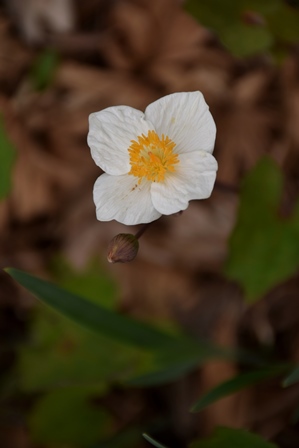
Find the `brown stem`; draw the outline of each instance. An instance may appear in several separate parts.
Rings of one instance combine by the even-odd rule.
[[[152,223],[147,223],[149,224],[144,224],[138,231],[135,235],[135,238],[138,239],[140,238]]]

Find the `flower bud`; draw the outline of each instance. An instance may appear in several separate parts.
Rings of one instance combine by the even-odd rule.
[[[108,262],[113,263],[118,263],[116,262],[124,263],[132,261],[136,256],[138,252],[139,247],[139,243],[137,238],[132,234],[126,234],[122,233],[124,234],[119,234],[114,237],[109,244],[108,249],[108,253],[107,258]]]

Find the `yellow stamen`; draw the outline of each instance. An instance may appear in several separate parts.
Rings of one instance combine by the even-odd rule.
[[[137,141],[133,140],[130,142],[132,143],[128,150],[129,151],[131,168],[129,174],[139,177],[139,184],[143,177],[150,181],[155,182],[163,182],[167,173],[176,171],[175,165],[180,162],[177,154],[175,154],[173,150],[176,145],[171,139],[163,134],[161,140],[155,131],[149,131],[147,136],[143,134],[137,137]]]

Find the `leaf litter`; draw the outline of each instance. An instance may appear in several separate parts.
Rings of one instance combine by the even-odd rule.
[[[92,163],[86,142],[88,113],[113,105],[124,104],[141,109],[159,97],[175,91],[202,90],[215,118],[218,130],[215,153],[219,163],[218,186],[208,201],[194,202],[181,217],[162,218],[144,235],[137,260],[131,265],[104,268],[119,284],[119,309],[134,316],[161,321],[173,318],[192,335],[210,339],[219,344],[256,350],[272,348],[280,359],[298,362],[299,318],[297,311],[299,276],[295,275],[271,290],[262,300],[251,307],[244,305],[242,291],[237,285],[223,277],[223,266],[228,254],[228,240],[236,221],[240,183],[263,155],[271,156],[283,171],[285,180],[281,207],[284,214],[292,213],[299,191],[299,130],[299,61],[297,52],[291,52],[280,66],[272,65],[267,58],[235,59],[219,44],[212,33],[199,24],[183,10],[181,3],[174,0],[133,0],[121,1],[90,0],[73,3],[75,16],[66,17],[68,32],[60,33],[55,28],[34,30],[34,36],[26,31],[25,16],[20,13],[20,2],[14,1],[13,15],[2,4],[0,12],[0,109],[8,135],[17,152],[10,195],[0,203],[0,262],[2,267],[9,265],[51,278],[50,263],[57,251],[80,273],[94,256],[104,265],[107,244],[114,235],[124,230],[119,223],[100,223],[96,221],[91,191],[100,170]],[[294,440],[293,447],[298,446],[299,434],[286,420],[298,402],[298,387],[283,391],[275,380],[262,387],[257,386],[225,399],[204,411],[203,434],[217,425],[245,426],[288,447],[286,440]],[[192,375],[156,392],[163,402],[163,412],[170,412],[170,431],[185,443],[198,433],[198,418],[184,413],[200,394],[240,372],[240,366],[234,362],[216,361],[208,363]],[[0,320],[0,330],[4,338],[26,326],[34,301],[23,292],[11,291],[13,301],[7,303],[7,295],[0,296],[0,314],[12,313],[12,321],[9,330],[3,316]],[[49,46],[59,53],[60,59],[50,84],[44,90],[35,90],[29,73],[38,57]],[[4,426],[3,439],[14,448],[34,447],[24,427],[8,421]],[[141,409],[158,411],[149,401],[147,394],[138,394],[138,412],[133,408],[126,421],[117,414],[117,427],[136,423]],[[4,346],[0,359],[1,368],[8,369],[7,356],[12,356],[15,351]],[[108,408],[115,409],[118,396],[115,390],[104,400]],[[7,276],[2,276],[3,291],[12,287]],[[28,2],[29,14],[35,14],[36,2]],[[223,188],[223,184],[231,186],[230,192]],[[130,400],[130,391],[125,391],[126,398]]]

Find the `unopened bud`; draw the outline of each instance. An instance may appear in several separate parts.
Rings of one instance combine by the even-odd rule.
[[[109,244],[108,249],[108,253],[107,258],[108,262],[113,263],[118,263],[116,262],[124,263],[132,261],[136,256],[138,252],[139,247],[139,243],[137,238],[132,234],[118,234],[113,238]]]

